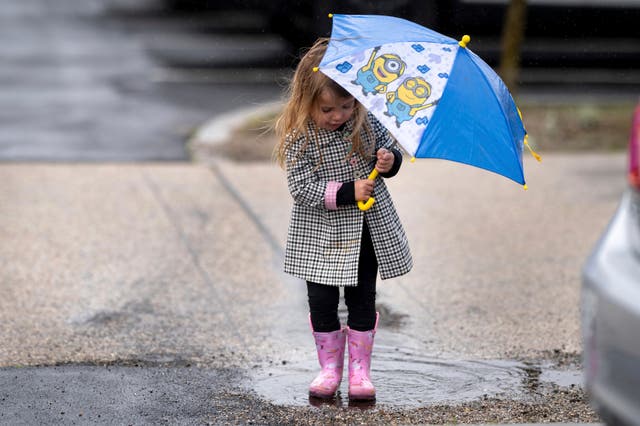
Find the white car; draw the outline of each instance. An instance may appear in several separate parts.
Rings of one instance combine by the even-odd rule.
[[[586,388],[594,407],[607,425],[640,425],[640,169],[640,104],[635,111],[629,146],[628,187],[613,218],[584,267],[581,305],[584,352],[583,356]]]

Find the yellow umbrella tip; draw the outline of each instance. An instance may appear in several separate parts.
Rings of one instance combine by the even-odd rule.
[[[464,35],[459,43],[460,46],[464,48],[466,48],[467,44],[469,43],[471,39],[469,35]]]
[[[328,18],[333,18],[334,15],[331,13],[329,13],[328,16]]]
[[[313,67],[313,72],[318,72],[319,71],[319,67]]]

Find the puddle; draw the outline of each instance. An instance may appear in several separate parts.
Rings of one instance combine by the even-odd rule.
[[[523,399],[538,391],[543,383],[554,384],[565,387],[582,385],[581,373],[578,369],[555,370],[545,366],[534,366],[515,361],[489,360],[454,360],[425,357],[411,351],[377,344],[372,367],[372,374],[378,393],[377,404],[389,406],[414,407],[445,403],[460,403],[488,397],[507,397],[515,399]],[[318,371],[317,359],[310,353],[305,359],[291,360],[285,364],[253,371],[250,387],[263,398],[278,405],[299,406],[308,406],[310,402],[308,396],[308,385]],[[342,398],[333,404],[343,405],[348,391],[346,371],[340,389]]]
[[[540,376],[540,381],[551,383],[563,387],[584,387],[584,383],[582,371],[575,368],[567,370],[548,369],[543,370]]]
[[[581,370],[576,366],[559,367],[550,361],[534,364],[511,360],[484,360],[439,358],[430,354],[425,356],[425,348],[431,345],[422,328],[418,334],[406,315],[392,310],[385,305],[377,304],[376,309],[384,313],[377,332],[372,367],[372,377],[377,390],[376,406],[415,408],[438,404],[456,404],[494,397],[515,400],[526,400],[550,390],[550,385],[562,387],[583,387]],[[308,396],[308,386],[319,370],[313,340],[307,323],[293,322],[286,320],[272,337],[278,342],[278,351],[271,356],[273,364],[263,367],[255,366],[245,383],[247,389],[254,392],[263,400],[282,406],[302,406],[317,405],[318,400],[310,400]],[[340,407],[349,405],[347,372],[345,371],[341,385],[339,398],[327,404]],[[346,309],[341,305],[339,309],[341,323],[346,324]],[[306,304],[306,300],[300,295],[300,305]],[[349,357],[345,356],[345,370]]]

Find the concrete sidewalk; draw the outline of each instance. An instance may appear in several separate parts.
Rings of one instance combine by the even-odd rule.
[[[0,233],[3,243],[0,247],[2,294],[0,301],[0,323],[8,325],[1,330],[0,366],[119,361],[133,359],[170,360],[175,357],[205,364],[216,363],[212,357],[236,353],[255,354],[273,330],[254,327],[253,318],[259,316],[261,321],[279,323],[271,306],[289,303],[287,281],[280,278],[275,265],[279,256],[262,236],[261,231],[214,174],[207,167],[188,164],[93,165],[2,164],[0,168]]]
[[[379,300],[397,315],[407,318],[403,333],[426,343],[437,354],[479,358],[534,357],[547,352],[580,353],[579,306],[580,267],[616,207],[624,185],[624,156],[620,154],[549,155],[540,164],[526,157],[525,164],[530,190],[524,191],[519,185],[485,171],[448,162],[433,160],[406,163],[398,176],[387,182],[407,232],[415,262],[414,270],[406,276],[378,284]],[[218,162],[216,167],[250,208],[269,234],[268,239],[277,241],[283,248],[290,205],[283,173],[270,164],[244,164]]]
[[[6,297],[0,298],[0,322],[13,325],[2,332],[6,344],[0,350],[1,365],[50,363],[57,361],[80,362],[89,359],[111,360],[139,355],[140,344],[150,353],[185,351],[199,359],[212,345],[211,323],[229,348],[247,348],[251,318],[269,306],[296,306],[282,311],[293,318],[305,312],[303,291],[293,284],[298,281],[279,273],[290,204],[282,171],[270,164],[238,164],[219,161],[214,167],[186,164],[90,165],[3,164],[0,168],[0,177],[4,183],[0,192],[2,280]],[[434,352],[480,358],[531,355],[554,350],[579,352],[578,306],[579,268],[615,208],[623,185],[623,155],[547,155],[543,164],[526,163],[531,190],[524,192],[519,186],[488,173],[444,162],[428,161],[405,165],[401,174],[389,183],[414,254],[416,268],[407,276],[379,284],[380,299],[391,311],[409,318],[406,334],[422,333]],[[96,341],[76,332],[95,325],[106,326],[118,337],[135,337],[136,345],[103,339]],[[27,330],[37,330],[39,335],[24,339]],[[257,342],[272,332],[258,332]],[[51,344],[57,349],[52,360]]]

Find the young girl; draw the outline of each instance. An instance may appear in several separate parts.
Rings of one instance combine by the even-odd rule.
[[[314,70],[319,64],[326,50],[328,39],[320,39],[301,59],[289,88],[289,98],[276,124],[276,131],[280,140],[276,155],[281,166],[286,169],[289,189],[294,201],[285,250],[285,271],[306,281],[307,285],[311,326],[322,371],[310,385],[309,395],[314,397],[333,398],[342,379],[345,339],[349,344],[349,400],[375,400],[375,389],[370,380],[370,363],[374,337],[378,322],[378,314],[375,309],[376,277],[379,269],[382,280],[406,274],[413,266],[406,237],[383,179],[367,180],[374,166],[383,178],[393,177],[401,167],[402,155],[393,147],[393,140],[384,127],[345,90],[323,74]],[[338,311],[339,287],[343,287],[348,312],[347,328],[341,327]],[[365,213],[357,207],[356,201],[366,201],[374,194],[376,202]]]

